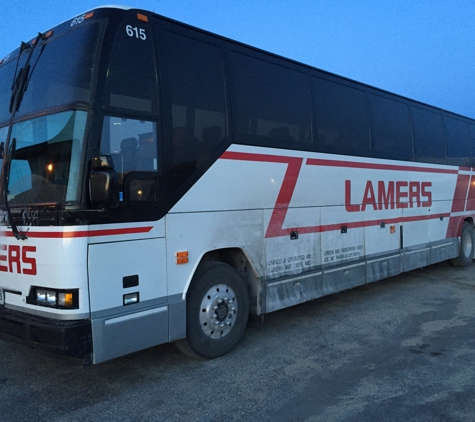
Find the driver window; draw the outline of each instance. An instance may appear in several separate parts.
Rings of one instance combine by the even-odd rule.
[[[125,174],[132,171],[137,171],[158,172],[158,153],[156,124],[152,122],[148,121],[117,117],[112,117],[106,116],[104,122],[101,141],[101,153],[111,155],[115,167],[121,182]]]
[[[102,154],[110,154],[119,179],[120,189],[119,200],[123,202],[125,190],[125,199],[132,201],[158,201],[157,179],[136,175],[124,182],[125,176],[130,172],[148,172],[157,174],[159,170],[157,136],[157,128],[155,122],[126,118],[106,116],[104,120],[100,149]]]

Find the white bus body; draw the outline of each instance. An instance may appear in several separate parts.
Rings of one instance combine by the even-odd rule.
[[[185,335],[185,303],[188,287],[200,262],[215,251],[229,250],[241,263],[251,294],[251,310],[259,315],[458,256],[459,252],[459,233],[465,218],[472,215],[475,202],[474,174],[472,169],[279,150],[233,145],[172,209],[165,218],[153,223],[57,228],[32,228],[28,231],[29,239],[19,244],[6,227],[2,228],[0,267],[5,306],[37,315],[69,320],[90,318],[92,325],[93,359],[95,363],[158,344],[179,339]],[[56,288],[78,287],[81,308],[74,311],[42,309],[24,302],[31,285],[46,285]],[[129,293],[138,293],[140,308],[124,306],[124,300]],[[139,285],[124,288],[124,280],[133,275],[141,281]],[[188,263],[177,264],[178,252],[187,252]]]

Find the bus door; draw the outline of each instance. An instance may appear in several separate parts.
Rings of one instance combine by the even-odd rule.
[[[168,296],[166,278],[166,264],[165,219],[163,215],[163,200],[166,187],[162,177],[160,148],[156,122],[119,116],[105,116],[103,125],[100,148],[101,154],[109,154],[118,177],[118,206],[110,211],[110,224],[104,224],[99,231],[99,236],[90,236],[88,263],[90,294],[90,305],[93,339],[93,359],[96,363],[169,341],[168,322]],[[94,233],[95,228],[89,232]]]
[[[169,338],[168,327],[168,307],[167,303],[165,223],[164,218],[157,222],[137,224],[125,229],[108,228],[101,231],[101,235],[90,239],[88,254],[88,264],[93,344],[93,362],[97,363],[162,343],[167,342]]]

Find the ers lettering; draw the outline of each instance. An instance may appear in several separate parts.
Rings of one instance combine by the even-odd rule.
[[[0,271],[29,275],[36,275],[37,273],[36,259],[30,255],[36,253],[36,246],[4,245],[0,245]]]
[[[368,208],[377,211],[397,208],[430,207],[432,204],[431,182],[405,181],[390,181],[386,183],[383,181],[374,182],[367,180],[364,191],[358,192],[352,192],[351,181],[345,179],[345,207],[348,212],[355,212],[364,211]]]

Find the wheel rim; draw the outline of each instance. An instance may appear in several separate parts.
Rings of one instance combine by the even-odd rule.
[[[469,257],[471,253],[472,249],[472,239],[469,231],[468,230],[463,233],[462,240],[462,250],[465,257]]]
[[[236,296],[233,290],[228,286],[224,284],[219,284],[210,288],[203,298],[200,309],[200,324],[203,331],[207,336],[213,339],[221,338],[225,336],[232,330],[237,316],[238,304]]]

